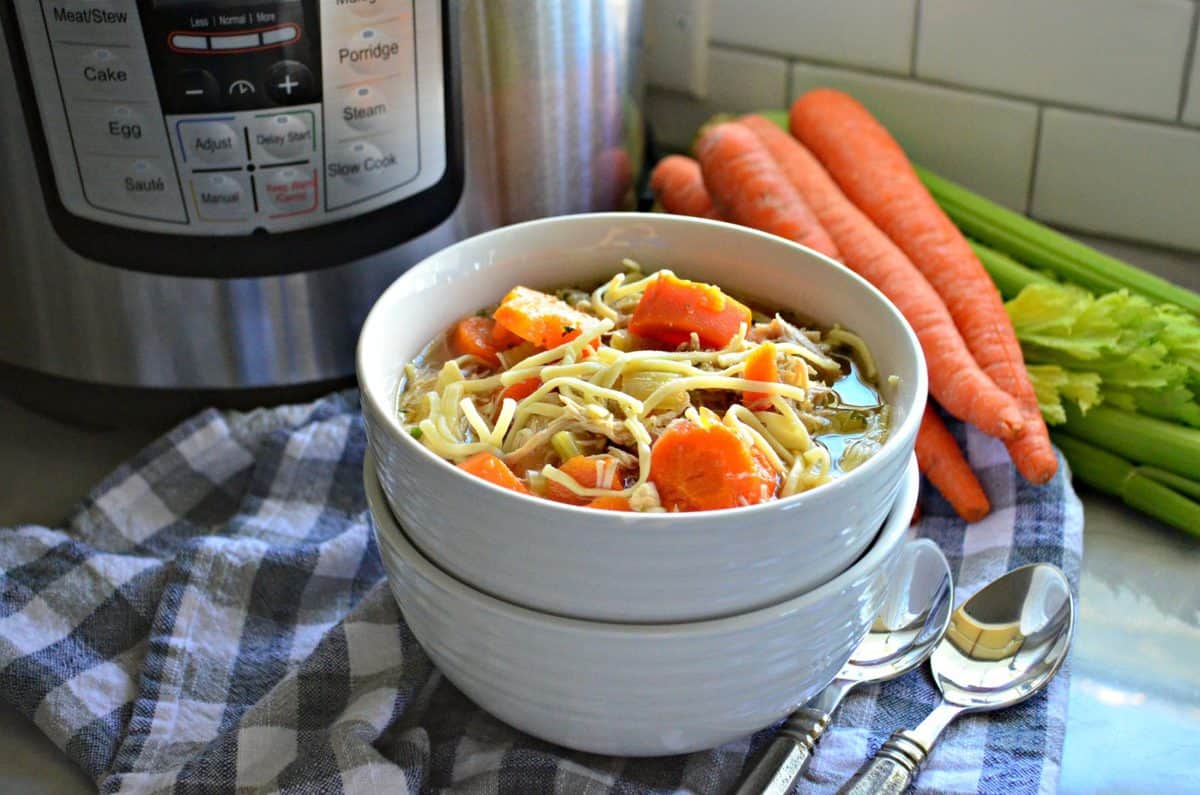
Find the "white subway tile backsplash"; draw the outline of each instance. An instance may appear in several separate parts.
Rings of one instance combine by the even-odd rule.
[[[688,151],[698,128],[713,113],[707,103],[684,94],[650,88],[646,96],[646,114],[652,126],[658,144],[666,150]]]
[[[707,91],[707,78],[709,21],[707,0],[655,0],[645,8],[645,46],[647,81],[653,85],[703,98]]]
[[[787,66],[785,60],[717,47],[708,47],[708,100],[700,101],[683,94],[650,90],[647,100],[647,112],[660,141],[670,147],[683,149],[688,147],[699,125],[712,115],[721,112],[736,113],[783,107],[786,99]]]
[[[1036,143],[1037,108],[1032,104],[927,85],[911,80],[889,78],[809,64],[794,64],[791,87],[793,98],[812,88],[824,86],[840,89],[856,97],[889,129],[914,161],[1016,210],[1025,211]]]
[[[781,107],[786,99],[787,64],[782,59],[750,54],[714,46],[709,49],[709,104],[717,110],[742,111]]]
[[[1135,115],[1174,120],[1178,111],[1184,63],[1195,7],[1191,0],[922,0],[917,46],[916,73],[920,77],[1013,94]]]
[[[1200,251],[1200,144],[1200,131],[1049,108],[1044,113],[1031,213],[1047,221],[1109,236],[1129,238]]]
[[[710,35],[716,43],[743,46],[816,60],[844,63],[891,72],[909,73],[916,0],[711,0]]]

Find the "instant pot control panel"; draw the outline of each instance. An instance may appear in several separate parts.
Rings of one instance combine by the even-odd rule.
[[[448,122],[442,0],[14,0],[54,181],[63,207],[74,216],[122,229],[170,235],[215,236],[292,231],[358,216],[416,197],[442,183],[448,164]]]

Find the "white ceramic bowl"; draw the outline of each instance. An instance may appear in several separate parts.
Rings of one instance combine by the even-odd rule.
[[[369,439],[390,505],[421,553],[461,580],[508,601],[565,616],[614,621],[670,622],[730,615],[778,602],[828,581],[856,559],[873,538],[891,506],[912,450],[927,391],[925,363],[914,333],[893,305],[868,283],[834,261],[779,238],[729,224],[670,215],[615,213],[558,217],[503,228],[471,238],[434,254],[403,275],[380,298],[365,321],[358,348],[358,374]],[[890,438],[875,456],[848,474],[807,493],[750,507],[688,514],[628,514],[579,508],[515,493],[473,477],[434,455],[406,432],[392,410],[403,365],[459,318],[497,301],[515,284],[539,287],[594,284],[610,276],[627,256],[650,268],[669,267],[685,277],[716,283],[737,295],[798,312],[824,325],[839,323],[863,336],[883,373],[882,393],[895,410]]]
[[[900,493],[880,535],[864,556],[833,580],[812,591],[776,605],[732,617],[693,623],[645,625],[590,622],[537,612],[496,599],[449,576],[420,553],[406,537],[389,510],[370,459],[365,467],[364,481],[381,555],[391,586],[408,625],[438,668],[463,692],[496,717],[532,735],[573,748],[596,753],[642,756],[680,753],[713,747],[772,724],[824,687],[847,660],[880,609],[888,580],[892,577],[917,496],[918,476],[915,459],[909,456],[902,478]]]

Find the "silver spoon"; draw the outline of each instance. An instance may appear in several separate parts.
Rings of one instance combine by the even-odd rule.
[[[1006,708],[1027,699],[1043,688],[1058,671],[1067,654],[1073,631],[1075,608],[1068,581],[1060,569],[1050,564],[1040,563],[1019,567],[991,582],[955,610],[944,638],[931,656],[931,673],[944,699],[914,730],[897,730],[839,792],[843,795],[901,795],[909,786],[942,731],[961,714]]]
[[[820,693],[788,718],[775,739],[737,790],[735,795],[781,794],[787,793],[810,759],[814,747],[828,726],[833,712],[852,689],[861,684],[892,679],[922,664],[930,655],[946,629],[954,600],[950,569],[944,555],[933,541],[922,539],[905,545],[888,588],[880,611],[866,635],[835,679]]]

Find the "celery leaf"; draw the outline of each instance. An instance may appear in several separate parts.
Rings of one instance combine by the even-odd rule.
[[[1065,411],[1062,402],[1063,398],[1074,401],[1083,414],[1103,400],[1099,390],[1101,379],[1097,373],[1064,370],[1061,366],[1049,364],[1039,365],[1027,365],[1042,415],[1049,424],[1060,424],[1066,421]]]
[[[1061,422],[1063,398],[1077,402],[1082,410],[1102,399],[1117,407],[1200,427],[1200,406],[1195,395],[1200,391],[1200,319],[1175,305],[1157,304],[1123,290],[1097,297],[1075,285],[1033,283],[1006,304],[1048,422]]]

